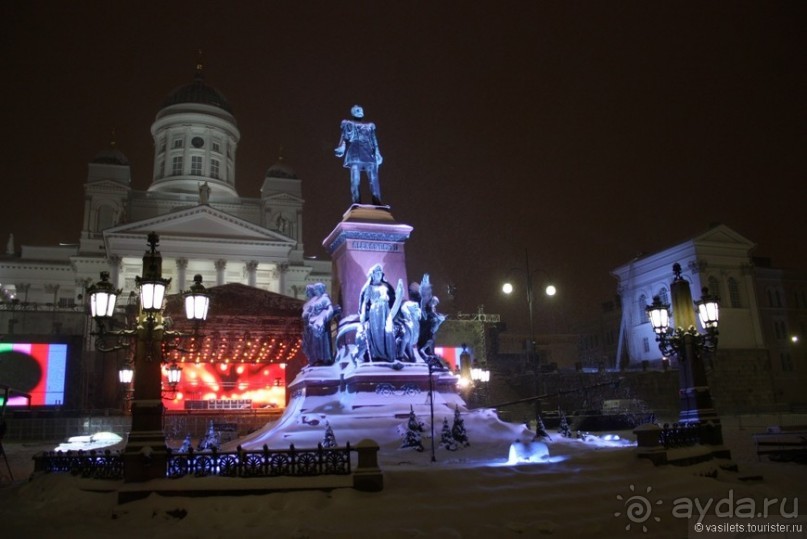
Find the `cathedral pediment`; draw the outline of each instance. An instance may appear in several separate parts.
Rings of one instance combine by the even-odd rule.
[[[275,193],[277,194],[268,195],[263,197],[263,200],[268,201],[275,203],[290,204],[294,204],[298,203],[301,204],[304,202],[302,198],[285,193]]]
[[[126,223],[103,231],[105,247],[108,255],[127,256],[141,256],[146,247],[146,236],[155,231],[160,237],[160,250],[168,256],[247,257],[257,260],[273,261],[278,257],[284,257],[296,245],[296,241],[284,235],[226,213],[204,204],[135,222]]]

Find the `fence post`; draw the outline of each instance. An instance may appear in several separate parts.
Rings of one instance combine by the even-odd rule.
[[[356,449],[358,456],[358,464],[353,474],[353,486],[356,490],[365,491],[379,491],[383,489],[383,475],[378,465],[377,454],[380,448],[374,440],[364,439],[357,444]]]
[[[646,458],[652,461],[656,465],[666,464],[667,460],[667,454],[666,450],[660,443],[660,437],[662,429],[656,424],[648,423],[637,427],[632,431],[636,435],[637,443],[637,456],[640,458]]]

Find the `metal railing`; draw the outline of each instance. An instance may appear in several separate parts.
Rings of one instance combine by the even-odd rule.
[[[271,450],[266,446],[257,451],[245,451],[239,446],[235,452],[219,452],[215,450],[200,452],[190,450],[186,453],[179,453],[169,450],[165,473],[166,478],[219,476],[244,478],[258,477],[337,475],[348,475],[352,474],[350,453],[352,449],[349,443],[344,447],[324,448],[320,443],[316,449],[296,449],[293,444],[286,450]],[[63,452],[59,451],[45,452],[34,456],[34,472],[69,473],[85,478],[104,479],[122,479],[124,475],[123,456],[119,453],[80,450]]]

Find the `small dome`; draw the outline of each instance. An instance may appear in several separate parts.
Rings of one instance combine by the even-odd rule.
[[[98,153],[92,160],[91,163],[121,165],[129,165],[129,162],[126,156],[119,150],[113,147],[111,147]]]
[[[265,177],[268,178],[278,178],[299,179],[294,171],[294,170],[285,163],[282,158],[278,162],[271,166],[267,171]]]
[[[172,92],[164,101],[161,108],[183,103],[196,103],[214,106],[222,109],[232,114],[232,108],[222,94],[212,87],[205,84],[202,70],[198,68],[193,83],[179,87]]]

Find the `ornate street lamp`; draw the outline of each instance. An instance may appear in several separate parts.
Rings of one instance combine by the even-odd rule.
[[[705,354],[716,352],[718,341],[718,325],[719,299],[708,294],[708,290],[704,287],[702,299],[693,303],[689,283],[681,275],[681,266],[677,263],[673,265],[674,278],[670,288],[673,302],[672,313],[675,324],[675,329],[670,324],[670,306],[662,303],[659,297],[654,297],[653,303],[647,306],[646,310],[658,342],[661,353],[665,356],[677,356],[679,363],[680,389],[680,408],[679,423],[702,423],[710,427],[703,431],[701,442],[717,445],[722,444],[722,434],[719,416],[713,406],[705,370],[704,359]],[[695,310],[693,306],[697,307],[704,333],[700,333],[695,326]]]
[[[134,372],[133,368],[130,362],[127,361],[118,371],[119,379],[120,383],[125,384],[129,384],[133,381]]]
[[[104,271],[100,273],[101,280],[87,289],[87,293],[90,298],[90,302],[91,316],[100,323],[104,320],[112,318],[114,311],[117,299],[121,292],[121,289],[116,289],[109,281],[109,272]]]
[[[187,292],[183,294],[185,302],[186,319],[196,322],[200,322],[206,320],[210,301],[210,296],[202,284],[202,277],[199,273],[194,276],[194,283]]]
[[[110,275],[106,272],[101,273],[101,281],[87,289],[92,315],[98,325],[96,348],[103,353],[134,345],[133,364],[129,364],[118,373],[122,382],[134,380],[134,399],[132,403],[132,426],[124,452],[124,478],[127,482],[166,477],[167,449],[162,428],[162,386],[163,340],[172,339],[164,344],[169,348],[180,348],[179,341],[182,337],[198,336],[198,324],[206,318],[210,300],[198,274],[194,278],[194,283],[184,295],[187,315],[196,325],[192,335],[166,328],[163,310],[166,290],[172,279],[162,278],[162,258],[157,249],[159,238],[155,232],[148,235],[149,250],[144,254],[142,277],[136,277],[136,284],[139,290],[139,306],[134,328],[111,331],[106,330],[105,322],[111,319],[120,290],[116,290],[108,280]],[[167,370],[169,387],[175,392],[182,369],[174,362]],[[109,337],[116,337],[117,341],[111,345],[106,342]]]
[[[167,369],[167,375],[168,383],[171,388],[174,392],[181,379],[182,368],[175,362],[172,362],[170,366]]]

